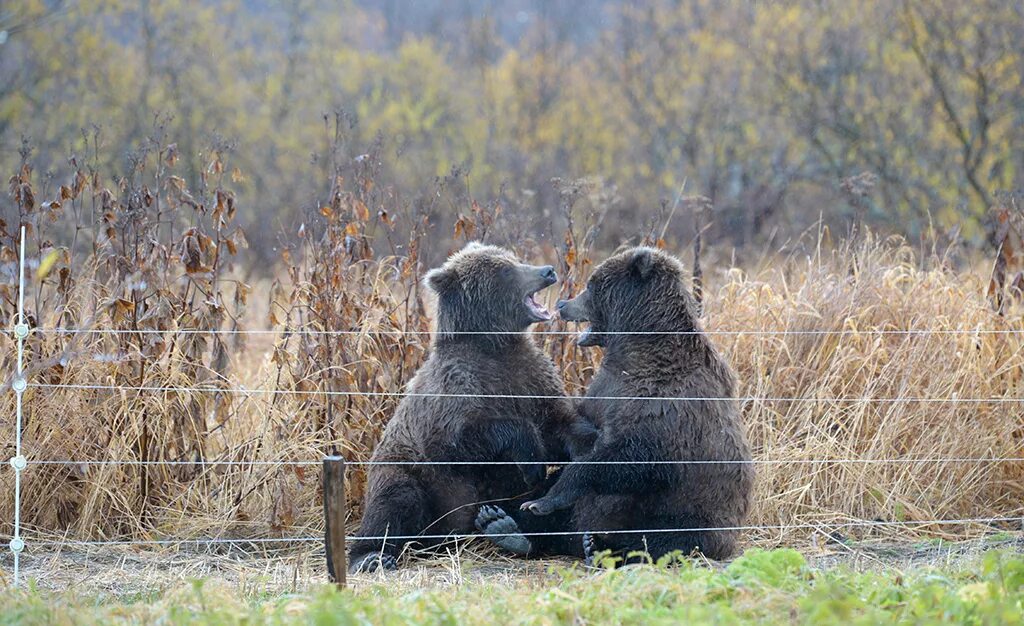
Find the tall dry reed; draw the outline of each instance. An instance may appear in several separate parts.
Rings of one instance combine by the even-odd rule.
[[[24,473],[22,516],[29,538],[50,534],[82,539],[206,536],[287,536],[312,533],[320,525],[317,460],[327,451],[340,451],[354,461],[368,458],[398,400],[393,396],[332,395],[327,392],[399,392],[428,352],[430,303],[420,288],[423,248],[429,244],[431,202],[450,202],[460,212],[455,239],[501,239],[514,208],[473,202],[456,170],[423,199],[402,199],[391,188],[379,149],[352,159],[340,141],[345,119],[335,117],[307,222],[290,226],[282,237],[281,266],[265,279],[247,269],[231,181],[243,175],[230,164],[231,145],[215,143],[194,189],[175,173],[176,149],[158,133],[127,160],[128,175],[106,181],[90,164],[76,161],[70,181],[36,180],[26,149],[23,168],[12,178],[0,238],[0,309],[9,320],[14,316],[17,226],[29,225],[28,316],[35,330],[27,343],[27,362],[33,386],[25,396],[25,454],[31,462],[62,460],[69,464],[33,465]],[[982,280],[937,262],[922,263],[904,242],[860,237],[846,245],[824,246],[806,259],[774,255],[755,269],[703,267],[706,324],[714,338],[739,375],[743,395],[743,414],[759,464],[754,524],[785,524],[860,519],[905,521],[1024,513],[1024,464],[926,460],[1024,456],[1024,404],[984,400],[1021,398],[1024,333],[991,334],[987,330],[1024,330],[1019,315],[992,313]],[[517,239],[520,255],[556,263],[563,280],[559,296],[578,290],[598,260],[591,246],[615,191],[598,181],[557,182],[562,229],[551,242]],[[576,348],[570,336],[542,337],[574,394],[584,387],[598,362],[596,353]],[[6,458],[13,450],[13,395],[7,386],[0,400],[0,445]],[[663,246],[657,224],[675,211],[665,206],[635,239]],[[355,467],[349,481],[353,515],[358,514],[366,476]],[[9,333],[0,338],[0,370],[13,372],[14,343]],[[0,500],[0,533],[11,529],[11,499]],[[752,534],[761,541],[796,540],[807,532]],[[247,329],[273,332],[248,335],[211,333]],[[914,334],[878,334],[894,330],[943,331]],[[61,385],[112,386],[115,390],[70,388]],[[4,472],[2,492],[9,493],[12,472]],[[315,465],[274,465],[278,461],[309,461]],[[812,330],[835,334],[776,334]],[[117,334],[69,331],[118,330]]]

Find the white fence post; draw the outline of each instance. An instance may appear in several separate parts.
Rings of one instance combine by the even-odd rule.
[[[20,581],[19,562],[24,543],[20,536],[20,508],[21,472],[27,465],[26,460],[22,453],[22,406],[23,394],[28,386],[23,374],[23,364],[24,342],[29,333],[29,326],[25,323],[24,310],[25,278],[25,250],[26,228],[22,223],[20,231],[19,292],[18,309],[18,318],[14,331],[17,342],[17,373],[12,382],[12,388],[16,395],[16,441],[15,456],[9,460],[15,473],[13,537],[9,545],[14,560],[13,567],[13,586],[18,587]]]

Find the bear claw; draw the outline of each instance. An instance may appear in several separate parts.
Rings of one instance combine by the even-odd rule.
[[[370,553],[351,564],[349,569],[350,573],[369,573],[381,570],[393,570],[397,569],[397,560],[395,556],[388,554]]]
[[[543,498],[541,499],[527,502],[521,505],[521,510],[526,511],[539,516],[547,515],[553,512],[554,508],[548,500]]]
[[[500,508],[492,505],[484,505],[480,509],[475,520],[476,528],[493,543],[503,549],[518,555],[525,555],[529,553],[532,547],[528,538],[522,535],[517,523]]]

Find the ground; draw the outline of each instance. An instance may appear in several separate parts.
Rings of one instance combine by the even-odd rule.
[[[842,617],[850,620],[971,621],[998,623],[1021,619],[1024,594],[1024,534],[1001,533],[972,541],[836,541],[766,551],[754,547],[727,564],[690,561],[668,567],[632,566],[615,571],[584,568],[570,561],[526,561],[506,559],[473,544],[452,557],[418,561],[398,571],[351,577],[349,590],[339,594],[325,581],[322,552],[314,548],[254,556],[234,547],[220,554],[162,550],[154,552],[111,547],[28,553],[23,573],[31,582],[29,590],[0,593],[0,623],[146,623],[157,620],[172,623],[430,623],[636,623],[660,620],[814,622]],[[4,574],[9,573],[9,557],[4,557]]]

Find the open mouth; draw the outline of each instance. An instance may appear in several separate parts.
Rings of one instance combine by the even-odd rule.
[[[525,300],[525,304],[530,314],[534,319],[536,321],[550,321],[552,318],[552,313],[536,300],[535,293],[526,295]]]

